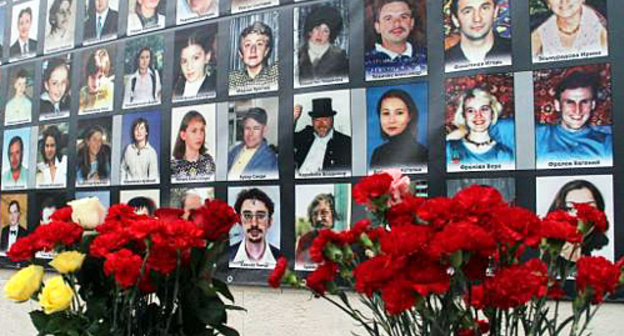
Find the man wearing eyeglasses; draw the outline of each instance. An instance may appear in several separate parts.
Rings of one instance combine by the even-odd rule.
[[[235,210],[240,216],[243,237],[242,241],[230,247],[230,267],[249,268],[274,268],[276,263],[276,259],[280,254],[279,249],[270,245],[267,240],[268,231],[273,223],[274,203],[266,193],[257,188],[252,188],[241,191],[238,196],[234,206]]]
[[[2,228],[2,232],[0,236],[0,251],[4,252],[8,251],[17,239],[21,238],[27,235],[27,231],[23,228],[20,225],[21,209],[18,201],[14,200],[10,201],[8,206],[9,216],[9,223]]]
[[[314,264],[310,256],[310,248],[314,239],[317,237],[319,231],[323,229],[333,229],[336,218],[338,217],[335,208],[335,200],[333,195],[328,193],[321,193],[314,198],[308,207],[308,214],[309,222],[312,226],[312,230],[301,236],[297,244],[296,253],[296,260],[297,264],[303,264],[304,269],[307,265]]]

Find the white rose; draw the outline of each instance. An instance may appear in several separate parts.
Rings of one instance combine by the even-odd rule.
[[[72,209],[72,220],[86,229],[94,229],[98,225],[104,222],[106,210],[96,197],[90,197],[68,202],[68,204]]]

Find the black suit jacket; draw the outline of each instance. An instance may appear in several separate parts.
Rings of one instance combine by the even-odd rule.
[[[0,236],[0,250],[3,251],[7,251],[9,238],[10,227],[11,226],[7,225],[6,226],[2,228],[2,232]],[[18,239],[26,236],[28,233],[25,229],[20,226],[18,226],[18,232],[17,237]]]
[[[351,166],[351,137],[350,137],[339,132],[334,129],[333,132],[333,138],[328,142],[323,163],[323,170],[328,171],[334,170],[339,171],[350,170]],[[294,140],[295,162],[297,166],[297,170],[302,165],[315,139],[312,126],[306,126],[306,128],[299,132],[295,132]]]
[[[18,39],[10,48],[10,57],[17,57],[22,55],[22,51]],[[30,39],[29,38],[28,45],[29,53],[33,53],[36,54],[37,52],[37,47],[38,43],[36,40]]]
[[[118,30],[118,12],[113,10],[109,8],[109,11],[105,20],[103,24],[101,37],[102,36],[117,34]],[[90,14],[86,22],[84,35],[84,39],[87,40],[96,39],[97,37],[96,26],[97,28],[96,15],[94,11],[92,14]]]

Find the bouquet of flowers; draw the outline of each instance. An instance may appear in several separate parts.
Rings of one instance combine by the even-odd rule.
[[[602,257],[583,256],[575,262],[563,257],[585,247],[587,237],[594,232],[603,232],[608,228],[604,213],[587,204],[575,204],[573,211],[555,211],[540,219],[531,211],[506,204],[498,191],[491,187],[471,186],[459,192],[452,198],[419,198],[410,193],[410,180],[395,170],[364,178],[353,188],[354,201],[367,206],[373,218],[359,221],[349,231],[337,232],[326,230],[320,231],[309,252],[319,267],[303,281],[288,269],[288,261],[281,257],[269,279],[270,286],[279,287],[282,282],[297,287],[305,287],[349,315],[370,335],[455,335],[460,336],[483,335],[562,335],[564,331],[570,335],[584,335],[591,320],[603,299],[624,284],[624,258],[614,263]],[[571,315],[562,318],[558,303],[566,294],[564,284],[574,270],[577,274]],[[354,291],[367,311],[349,302],[348,291]],[[547,300],[554,300],[554,307],[547,304]]]
[[[7,298],[22,302],[31,299],[39,302],[41,308],[30,313],[32,322],[41,335],[217,335],[239,335],[236,331],[226,325],[227,310],[241,308],[224,303],[224,299],[234,301],[226,284],[213,277],[216,260],[227,244],[228,232],[237,221],[237,216],[233,209],[222,201],[206,201],[205,205],[191,212],[188,220],[182,219],[183,211],[178,209],[158,209],[154,216],[137,215],[132,207],[124,204],[113,205],[105,216],[104,207],[94,198],[70,202],[70,206],[60,209],[53,214],[51,223],[37,227],[31,234],[15,242],[7,254],[11,260],[23,262],[27,261],[30,265],[21,269],[9,280],[4,289]],[[42,282],[44,268],[32,261],[39,251],[55,252],[55,258],[48,264],[61,273]]]

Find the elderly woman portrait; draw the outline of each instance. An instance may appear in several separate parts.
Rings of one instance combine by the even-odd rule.
[[[70,67],[65,58],[56,58],[48,60],[43,75],[43,91],[40,97],[40,119],[48,119],[61,118],[69,116],[71,103],[70,88]]]
[[[453,120],[453,124],[457,129],[447,135],[446,152],[448,165],[483,163],[511,163],[514,159],[514,153],[512,149],[494,139],[490,133],[491,129],[497,122],[503,109],[502,105],[494,95],[481,88],[473,88],[464,93],[460,98]]]
[[[134,10],[131,10],[132,6],[130,6],[127,29],[127,35],[133,35],[145,31],[164,28],[165,26],[165,16],[160,13],[162,11],[166,8],[166,0],[137,0],[134,4]]]
[[[72,47],[74,40],[74,34],[76,14],[76,0],[51,0],[47,18],[48,22],[45,39],[45,51],[49,52]]]
[[[303,29],[302,44],[298,51],[298,63],[299,85],[312,84],[316,82],[341,80],[347,77],[349,69],[349,64],[346,52],[340,46],[335,45],[336,39],[343,29],[343,19],[338,9],[332,6],[326,5],[316,7],[305,17],[305,21]]]
[[[113,106],[114,92],[114,77],[111,65],[112,58],[107,49],[103,48],[93,50],[86,60],[83,76],[83,85],[80,89],[79,94],[79,114],[83,114],[91,111],[95,112],[112,110]]]
[[[428,158],[428,151],[426,147],[417,142],[417,128],[419,117],[419,111],[412,97],[405,91],[401,89],[390,89],[383,94],[378,101],[376,108],[381,136],[385,142],[373,150],[370,165],[371,169],[376,170],[391,167],[412,167],[422,165],[426,165]]]
[[[549,17],[532,31],[531,35],[533,59],[538,61],[542,60],[547,61],[549,57],[583,52],[590,53],[589,57],[605,56],[608,51],[608,42],[606,24],[606,18],[596,10],[585,4],[586,0],[541,0],[546,4],[551,13]]]
[[[181,122],[173,149],[173,157],[171,161],[171,173],[176,180],[202,180],[211,179],[215,172],[215,161],[206,148],[206,120],[202,114],[194,110],[186,112]]]
[[[57,125],[51,125],[43,128],[39,145],[40,160],[38,160],[36,178],[37,186],[65,186],[67,175],[67,157],[64,153],[66,139],[63,139],[68,135],[62,133]]]
[[[77,150],[76,161],[76,181],[77,185],[92,184],[106,184],[110,182],[111,162],[111,147],[107,142],[107,133],[105,129],[98,125],[92,125],[86,129]]]
[[[209,29],[205,26],[176,33],[176,54],[179,66],[177,71],[178,75],[174,85],[173,100],[179,100],[193,98],[200,98],[214,95],[216,83],[216,54],[213,49],[213,44],[216,33],[216,26],[212,25],[215,29]]]

